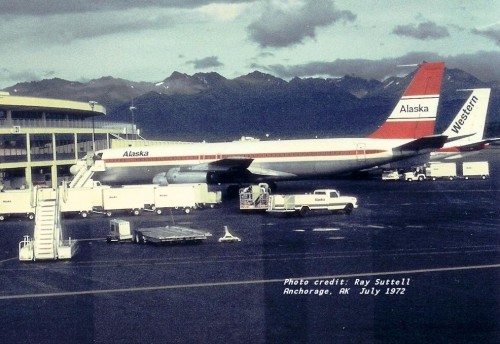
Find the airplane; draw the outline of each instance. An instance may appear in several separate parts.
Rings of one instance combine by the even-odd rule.
[[[482,139],[484,132],[491,90],[490,88],[477,88],[479,89],[463,90],[461,91],[472,91],[468,98],[448,127],[442,134],[448,137],[446,144],[441,148],[431,152],[430,157],[431,161],[446,159],[456,159],[465,157],[481,151],[489,147],[489,143],[500,140],[499,138]]]
[[[445,62],[425,62],[420,64],[411,82],[384,123],[369,136],[361,138],[342,138],[252,141],[241,141],[210,143],[195,143],[107,149],[95,152],[95,164],[101,167],[94,172],[93,178],[103,184],[132,184],[151,183],[164,185],[182,183],[235,184],[266,182],[273,186],[276,181],[311,179],[345,174],[427,153],[435,149],[441,148],[446,140],[446,135],[433,135],[436,119]],[[71,169],[75,175],[85,163],[85,157],[83,163]]]

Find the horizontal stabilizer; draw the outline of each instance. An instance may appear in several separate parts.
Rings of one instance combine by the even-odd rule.
[[[419,138],[404,144],[398,147],[394,148],[394,150],[403,151],[417,151],[433,149],[438,149],[442,147],[446,141],[447,136],[443,135],[433,135],[431,136],[427,136]]]
[[[485,148],[490,143],[500,141],[500,138],[488,138],[490,139],[486,139],[468,144],[464,145],[461,145],[459,148],[460,151],[468,151],[481,150]]]

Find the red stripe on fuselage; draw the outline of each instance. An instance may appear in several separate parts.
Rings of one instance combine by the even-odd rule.
[[[369,138],[386,139],[398,139],[417,138],[425,136],[432,135],[434,131],[435,119],[427,121],[386,121],[382,126],[369,136]]]
[[[313,158],[322,157],[345,156],[350,156],[374,154],[382,153],[386,150],[376,149],[369,149],[365,150],[361,149],[359,150],[337,151],[300,152],[290,152],[268,153],[233,154],[207,155],[170,156],[152,157],[128,157],[107,159],[103,159],[106,164],[113,163],[121,163],[154,162],[191,161],[189,160],[218,160],[228,158],[247,158],[251,159],[280,158],[300,158],[309,157]]]

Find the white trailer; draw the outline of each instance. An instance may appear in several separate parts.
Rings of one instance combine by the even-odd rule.
[[[489,165],[488,161],[478,161],[476,162],[464,162],[462,166],[463,167],[462,174],[465,179],[476,178],[485,179],[489,177]]]
[[[83,218],[87,218],[95,209],[102,209],[103,205],[103,200],[102,193],[104,188],[111,188],[108,186],[98,186],[87,188],[69,188],[65,186],[62,193],[60,202],[61,206],[61,212],[64,214],[77,214]]]
[[[456,163],[431,163],[426,167],[425,171],[427,179],[435,180],[438,179],[443,179],[454,180],[457,176]]]
[[[159,215],[168,209],[182,209],[186,213],[190,213],[192,209],[197,208],[197,189],[191,184],[172,184],[174,185],[162,186],[156,186],[154,189],[154,199],[150,210],[154,211]]]
[[[9,190],[0,192],[0,221],[4,220],[8,217],[12,215],[20,215],[25,216],[32,221],[35,217],[35,210],[36,202],[34,198],[35,196],[33,189],[29,189],[19,190]]]
[[[204,183],[184,183],[180,184],[170,184],[166,187],[170,188],[170,192],[178,197],[182,197],[182,194],[188,194],[190,198],[193,194],[194,201],[197,208],[211,207],[212,208],[220,204],[222,199],[221,198],[221,192],[219,191],[215,192],[209,191],[208,184]]]
[[[337,190],[331,189],[320,189],[311,194],[287,195],[271,195],[270,197],[267,212],[283,212],[285,213],[296,212],[303,216],[312,210],[326,210],[334,212],[342,211],[347,214],[351,214],[353,209],[358,208],[357,198],[350,196],[341,196]]]
[[[110,217],[114,211],[127,211],[135,215],[140,215],[141,212],[153,199],[155,185],[133,185],[135,186],[117,187],[106,188],[102,189],[102,209],[106,216]]]

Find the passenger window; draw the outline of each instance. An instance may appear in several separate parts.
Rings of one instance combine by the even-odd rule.
[[[335,192],[331,192],[330,194],[330,198],[334,198],[338,197],[337,193]]]

